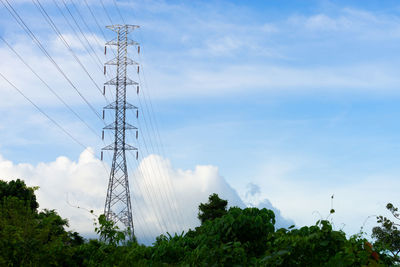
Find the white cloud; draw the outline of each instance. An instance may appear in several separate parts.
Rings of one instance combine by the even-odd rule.
[[[244,45],[242,40],[239,38],[234,38],[230,36],[225,36],[220,38],[206,41],[207,51],[212,54],[217,56],[222,55],[230,54]]]
[[[194,170],[188,170],[174,169],[168,160],[155,155],[150,155],[141,162],[138,169],[130,175],[130,183],[134,222],[136,234],[141,242],[150,243],[158,235],[167,231],[171,233],[180,232],[199,225],[197,217],[199,204],[208,201],[208,196],[213,193],[217,193],[222,198],[228,200],[230,206],[246,207],[244,203],[237,193],[219,173],[218,168],[213,166],[196,166]],[[94,210],[95,215],[103,213],[103,208],[108,178],[108,167],[93,156],[93,152],[90,148],[82,152],[77,163],[65,157],[58,157],[54,162],[40,163],[35,166],[27,163],[16,164],[0,157],[0,177],[7,181],[19,178],[25,180],[29,186],[40,186],[37,195],[40,208],[56,209],[61,216],[69,220],[71,229],[80,232],[87,236],[93,236],[93,217],[87,210]],[[272,206],[268,200],[264,199],[257,206],[272,209],[276,212],[278,226],[289,225],[288,221],[280,216],[279,210]]]
[[[350,34],[353,41],[357,39],[374,41],[383,40],[387,40],[400,37],[400,22],[399,17],[384,13],[372,12],[360,9],[348,8],[336,8],[337,14],[333,15],[328,13],[319,13],[314,15],[306,16],[296,15],[288,18],[288,24],[292,26],[290,29],[294,29],[307,37],[311,33],[316,33],[320,34],[325,33],[330,33],[337,38],[343,38],[342,34]]]
[[[260,186],[254,183],[248,183],[246,187],[247,189],[244,198],[246,201],[248,206],[255,207],[260,208],[258,209],[266,208],[271,210],[274,211],[276,220],[276,227],[279,228],[286,228],[291,226],[295,224],[293,220],[289,219],[286,218],[281,215],[281,211],[272,205],[272,203],[266,198],[261,198],[261,194],[262,194]]]
[[[336,229],[342,229],[348,234],[354,234],[359,232],[361,227],[365,226],[364,230],[370,233],[371,228],[377,224],[373,215],[387,214],[385,207],[389,202],[399,206],[398,197],[399,179],[391,174],[379,173],[361,177],[356,174],[347,179],[336,175],[331,175],[329,181],[322,177],[318,178],[312,177],[303,177],[299,174],[301,169],[307,168],[308,164],[319,165],[318,160],[308,161],[304,159],[288,158],[271,160],[264,163],[262,168],[258,170],[258,175],[253,180],[260,188],[261,192],[259,199],[266,197],[278,206],[283,216],[289,216],[293,219],[297,226],[312,225],[318,220],[328,218],[333,222]],[[335,208],[335,213],[329,217],[331,207]],[[333,202],[330,201],[333,194],[334,196]]]
[[[77,162],[72,161],[65,157],[58,157],[54,162],[44,163],[40,163],[35,166],[27,163],[16,164],[3,158],[0,158],[0,175],[1,179],[10,180],[19,178],[24,180],[30,186],[39,186],[40,188],[37,192],[38,201],[40,205],[40,208],[55,209],[64,217],[69,218],[71,229],[86,233],[93,232],[93,227],[92,218],[88,212],[70,206],[68,202],[79,205],[83,207],[93,209],[97,214],[101,213],[103,200],[105,194],[106,172],[100,161],[93,157],[90,148],[82,153]]]
[[[253,183],[249,183],[246,187],[247,187],[247,191],[245,196],[248,197],[253,197],[260,194],[261,192],[260,187],[257,185]]]
[[[161,74],[162,70],[155,70],[151,71],[152,75],[149,80],[153,80],[152,88],[156,88],[155,97],[168,98],[172,97],[205,96],[223,96],[229,93],[232,94],[239,93],[251,94],[251,92],[275,94],[284,93],[331,92],[343,93],[354,92],[374,94],[397,94],[397,87],[400,82],[393,69],[387,66],[381,66],[378,64],[368,64],[334,67],[299,68],[288,66],[260,65],[249,65],[247,64],[237,65],[233,65],[211,69],[206,69],[193,67],[181,69],[173,76]],[[169,86],[174,83],[177,86]],[[156,79],[157,76],[162,78]]]
[[[345,30],[349,29],[351,26],[351,22],[348,18],[344,17],[341,17],[337,19],[334,19],[324,14],[319,14],[310,17],[306,19],[305,23],[305,27],[308,29],[313,30],[319,30],[330,31]]]

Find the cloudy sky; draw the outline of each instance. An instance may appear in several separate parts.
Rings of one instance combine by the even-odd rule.
[[[218,192],[234,205],[275,207],[280,224],[310,225],[320,218],[326,218],[332,206],[337,212],[330,217],[336,228],[351,234],[357,233],[363,224],[367,230],[375,224],[371,215],[384,214],[387,201],[399,205],[400,172],[399,77],[400,6],[397,1],[242,1],[190,1],[66,0],[7,0],[0,0],[0,35],[7,43],[0,39],[0,73],[6,78],[71,135],[67,134],[41,113],[0,76],[0,179],[22,178],[30,185],[40,185],[39,196],[41,208],[54,208],[70,220],[72,228],[85,233],[93,231],[92,217],[84,209],[93,209],[101,213],[104,202],[111,154],[105,154],[104,165],[99,160],[100,150],[112,140],[106,133],[105,143],[100,140],[103,123],[97,116],[108,102],[100,93],[104,82],[112,77],[114,71],[111,66],[104,77],[102,64],[114,56],[110,48],[104,56],[104,43],[115,36],[105,25],[123,23],[141,25],[130,36],[141,44],[140,55],[133,47],[129,52],[131,57],[142,64],[139,76],[133,68],[128,74],[141,84],[139,98],[133,87],[128,90],[128,100],[140,108],[139,121],[129,112],[129,121],[140,128],[139,141],[131,134],[127,139],[140,150],[139,161],[129,158],[134,215],[137,232],[143,242],[149,242],[157,233],[178,231],[196,225],[197,204],[206,200],[209,193]],[[23,30],[11,14],[13,8],[34,35],[33,39]],[[112,100],[113,88],[107,86],[106,99]],[[105,123],[111,123],[112,113],[106,113]]]

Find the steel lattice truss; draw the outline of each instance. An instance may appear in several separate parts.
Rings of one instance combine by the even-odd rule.
[[[132,25],[114,25],[106,27],[117,33],[117,37],[113,40],[105,44],[111,46],[116,46],[117,50],[117,54],[115,58],[107,62],[106,65],[111,65],[116,66],[116,77],[105,83],[105,85],[115,85],[116,92],[115,94],[116,98],[115,102],[111,103],[103,108],[115,110],[115,121],[103,129],[108,130],[114,131],[114,143],[103,148],[103,150],[113,150],[112,168],[110,174],[105,205],[104,213],[107,219],[117,223],[121,222],[126,228],[130,230],[132,235],[134,233],[128,176],[126,157],[126,150],[136,150],[138,149],[125,143],[125,134],[126,130],[137,130],[136,127],[126,123],[126,109],[136,109],[138,108],[126,102],[126,85],[138,85],[138,83],[132,80],[127,77],[127,65],[138,65],[138,63],[127,57],[127,49],[129,45],[138,45],[138,43],[128,39],[128,34],[140,26]]]

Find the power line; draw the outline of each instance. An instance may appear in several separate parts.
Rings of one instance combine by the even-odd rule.
[[[89,10],[94,18],[96,17],[94,16],[93,13],[88,5],[86,6],[90,9]],[[73,15],[71,13],[70,11],[70,15]],[[145,177],[144,174],[143,177]],[[147,184],[146,182],[145,186]],[[162,228],[163,227],[159,228],[162,229]],[[100,26],[99,28],[101,29]],[[104,33],[103,34],[105,37]],[[113,49],[112,51],[114,52]],[[158,216],[157,219],[158,221]],[[161,208],[160,210],[162,210]],[[87,2],[86,3],[87,5]]]
[[[86,21],[77,7],[73,0],[70,0],[70,1],[72,5],[76,11],[79,17],[82,21],[85,26],[90,33],[91,31],[91,30],[87,23],[86,22]],[[96,35],[94,35],[94,38],[98,46],[101,47],[103,46],[99,41]],[[64,3],[64,0],[63,1]]]
[[[68,136],[75,142],[86,150],[88,148],[87,147],[70,133],[55,120],[43,110],[36,104],[27,96],[15,85],[9,80],[0,72],[0,76],[14,89],[29,102],[43,115],[48,119],[55,125],[65,134]],[[88,150],[94,157],[98,159],[98,158],[92,151]],[[103,161],[101,161],[102,163],[103,168],[107,171],[107,169]]]
[[[158,161],[155,161],[155,167],[153,167],[153,164],[149,164],[153,174],[156,175],[158,174],[160,178],[162,177],[164,178],[163,172],[162,172],[160,167]],[[158,189],[158,193],[161,197],[165,198],[165,202],[169,204],[171,210],[173,210],[172,206],[174,203],[168,196],[164,190],[160,190],[159,186]],[[150,155],[148,145],[144,136],[140,122],[138,122],[139,128],[139,132],[142,137],[141,139],[143,142],[145,149],[146,153]],[[172,214],[167,214],[167,217],[169,217],[171,221],[171,224],[174,225],[175,223],[175,227],[178,228],[175,220]],[[148,133],[148,131],[147,126],[146,124],[146,129]],[[164,179],[160,182],[164,183]],[[167,189],[167,185],[163,188]],[[179,211],[177,211],[178,213],[179,215]]]
[[[81,12],[79,10],[77,6],[73,0],[70,0],[70,1],[79,17],[89,32],[93,32],[92,31]],[[92,45],[88,41],[80,27],[79,24],[70,11],[64,0],[62,0],[70,15],[79,29],[81,33],[86,40],[92,51],[96,54],[94,50]],[[102,46],[99,42],[97,35],[94,35],[94,38],[99,46]],[[100,26],[99,28],[103,35],[105,40],[107,39],[107,38]],[[93,16],[93,13],[88,5],[86,0],[85,0],[86,5],[89,9],[90,12]],[[109,72],[105,70],[105,75],[109,77],[110,78]],[[115,53],[114,50],[111,50],[114,55],[115,57]],[[103,63],[101,62],[101,68],[103,67]],[[114,100],[112,94],[111,96],[112,100]],[[95,20],[97,24],[98,23],[96,18]],[[54,2],[57,0],[53,0]],[[103,54],[106,54],[106,50],[105,53]],[[97,54],[96,57],[98,58]]]
[[[99,91],[102,95],[102,90],[97,84],[86,68],[79,59],[68,43],[62,35],[53,21],[40,3],[39,0],[32,0],[33,4],[34,3],[41,13],[46,20],[56,33],[66,47],[70,52],[74,58],[82,68],[87,75],[95,86]]]
[[[73,110],[54,90],[50,87],[48,83],[43,80],[38,74],[19,54],[4,38],[0,36],[0,39],[8,46],[11,51],[13,51],[16,56],[23,62],[26,67],[30,69],[30,70],[46,87],[63,103],[78,119],[88,127],[88,129],[98,137],[100,137],[92,127],[84,121],[82,117]]]
[[[82,94],[73,83],[70,79],[47,51],[40,42],[35,35],[26,24],[9,2],[8,0],[0,0],[4,6],[16,21],[19,25],[25,32],[34,42],[61,74],[84,101],[98,118],[102,121],[103,121],[101,116],[85,97]],[[7,2],[8,6],[4,3]]]
[[[20,90],[8,80],[0,73],[1,76],[15,89],[37,109],[66,134],[76,142],[86,149],[86,146],[82,144],[79,140],[75,138],[59,124],[53,119],[48,115],[38,106],[32,101]],[[10,11],[2,0],[2,3],[7,9],[17,22],[32,39],[38,41],[34,43],[36,43],[39,47],[44,49],[44,51],[41,49],[43,53],[51,58],[51,57],[44,48],[36,37],[26,25],[15,10],[12,7],[8,1],[6,0],[11,9],[15,12],[16,16],[21,20],[22,24],[26,26],[26,30]],[[53,29],[61,35],[54,23],[48,15],[38,0],[37,2],[43,11],[41,15],[46,15],[51,22],[50,26],[54,25]],[[24,63],[50,90],[51,88],[27,63],[23,61]],[[70,108],[67,103],[52,90],[51,90],[66,106]],[[62,38],[68,46],[69,50],[70,47],[64,38]],[[80,118],[80,116],[71,109],[71,111],[75,114]],[[50,61],[56,64],[54,60]],[[29,31],[32,35],[28,34]],[[62,72],[60,68],[58,70]],[[22,59],[19,55],[17,56]],[[71,48],[71,52],[73,52],[72,50]],[[103,165],[104,167],[104,162]]]
[[[147,167],[146,164],[143,170],[142,171],[138,163],[136,165],[137,168],[140,172],[146,184],[147,184],[146,179],[149,181],[150,188],[157,188],[157,192],[153,191],[153,193],[148,192],[148,194],[153,196],[155,199],[157,195],[158,196],[162,202],[167,204],[170,206],[170,210],[173,210],[171,205],[171,201],[169,201],[165,194],[163,196],[162,192],[159,187],[155,186],[153,179],[151,178],[151,174],[156,175],[157,175],[155,170],[153,166],[153,164],[148,164],[151,166]],[[162,208],[163,207],[158,207],[158,209],[161,214],[164,213],[160,218],[164,218],[165,216],[166,220],[168,220],[170,225],[176,225],[175,221],[172,214],[167,212],[168,211]],[[138,143],[138,149],[142,150],[142,146]],[[147,153],[149,154],[146,145],[145,145]],[[130,152],[132,156],[133,156],[132,152]],[[143,161],[143,157],[141,157],[142,159],[142,163]]]
[[[84,0],[84,2],[90,13],[97,26],[99,30],[102,34],[104,38],[105,41],[107,38],[102,27],[100,25],[95,15],[94,14],[94,13],[90,7],[90,6],[87,1],[88,0]],[[115,57],[115,55],[116,55],[114,51],[115,50],[111,50]],[[112,21],[111,24],[113,24]]]
[[[104,4],[102,0],[100,0],[101,4],[106,15],[112,24],[113,24],[112,20],[107,10],[104,5]],[[166,201],[166,203],[171,203],[167,201]],[[167,214],[166,218],[169,218]],[[144,178],[147,176],[143,176]],[[162,194],[159,195],[162,196]],[[161,210],[163,210],[162,208]],[[154,170],[153,171],[154,173]]]
[[[56,6],[59,12],[64,18],[67,23],[78,39],[87,52],[95,62],[101,71],[102,69],[103,71],[103,63],[100,59],[90,43],[73,15],[67,7],[68,12],[73,21],[78,29],[80,33],[80,34],[86,42],[86,46],[85,44],[79,36],[79,35],[64,13],[62,8],[61,8],[57,2],[57,0],[53,0],[53,2]],[[111,99],[113,102],[113,95],[111,95]],[[108,102],[108,98],[104,96],[107,102]],[[89,47],[92,52],[89,51],[88,47]],[[100,92],[105,95],[105,92]],[[95,58],[94,58],[92,54],[94,54]],[[97,59],[98,62],[96,62],[96,59]]]
[[[109,14],[108,13],[107,9],[106,9],[104,4],[103,1],[104,0],[100,0],[100,2],[105,13],[109,20],[112,26],[113,24],[112,20]]]
[[[84,2],[90,13],[98,28],[102,34],[105,40],[107,39],[102,27],[100,25],[97,19],[89,5],[87,1],[88,0],[84,0]]]
[[[28,97],[18,88],[1,73],[0,72],[0,76],[11,86],[21,95],[28,101],[40,112],[45,116],[61,130],[78,144],[86,149],[87,147],[83,144],[77,139],[73,136],[58,123],[45,112]]]
[[[67,18],[66,16],[59,5],[58,4],[56,0],[53,0],[53,2],[56,6],[60,14],[62,15],[69,26],[79,40],[82,45],[85,49],[88,54],[90,55],[93,60],[99,67],[101,69],[103,65],[102,66],[102,61],[98,58],[96,52],[95,54],[92,48],[92,51],[93,53],[90,52],[88,47],[87,46],[88,44],[90,48],[90,44],[86,38],[86,36],[81,32],[82,35],[86,41],[86,46],[79,36],[75,29]],[[94,54],[95,56],[91,55]]]
[[[171,191],[173,196],[175,196],[175,202],[171,201],[171,203],[175,204],[175,208],[176,207],[177,201],[176,195],[172,185],[171,184],[169,174],[166,178],[167,186],[166,188]],[[146,97],[145,99],[144,97],[145,106],[146,104],[146,109],[141,109],[144,111],[148,111],[151,127],[154,133],[154,128],[151,120],[152,114],[147,107]],[[147,123],[145,119],[144,118],[144,122],[148,133],[149,133],[150,137],[149,139],[151,147],[153,148],[153,151],[155,151],[151,140],[151,136],[150,131],[148,131]],[[124,19],[116,2],[116,0],[112,0],[122,20],[124,21]],[[184,222],[185,218],[182,214],[182,213],[178,208],[177,211],[178,214],[181,218],[182,222]],[[158,162],[156,162],[157,168],[159,172],[159,174],[165,178],[166,177],[162,175]],[[140,95],[138,99],[139,101],[139,107],[143,107],[140,100]],[[147,151],[147,146],[144,142],[146,149]],[[139,75],[139,81],[141,85],[140,79]],[[139,68],[138,70],[138,76],[139,74]],[[158,128],[157,132],[159,136]],[[140,53],[138,53],[139,55],[140,57]],[[141,127],[139,127],[140,131]],[[161,140],[160,138],[160,142],[161,144]],[[152,135],[155,136],[155,135],[156,134]],[[156,142],[156,137],[155,140]]]
[[[105,40],[107,39],[107,38],[104,32],[102,27],[100,25],[95,15],[94,14],[94,13],[90,7],[90,6],[87,1],[88,0],[84,0],[84,2],[90,13],[97,26],[99,30],[102,34]],[[111,50],[114,55],[115,57],[115,53],[114,50]],[[112,21],[111,24],[113,24]]]
[[[14,89],[22,96],[28,101],[43,115],[48,119],[55,125],[65,134],[68,136],[75,142],[81,146],[85,149],[88,148],[64,128],[55,120],[37,105],[16,86],[1,73],[0,72],[0,76]],[[143,233],[143,238],[149,240],[147,235]],[[93,152],[89,151],[92,155],[99,160],[95,154]],[[107,172],[107,168],[105,166],[103,161],[101,161],[104,168]],[[142,224],[145,226],[148,224],[144,223]],[[137,217],[140,218],[141,216]],[[142,220],[144,221],[143,217]],[[138,213],[141,214],[141,212]],[[149,229],[148,232],[150,232]]]
[[[146,90],[142,90],[143,94],[143,98],[144,106],[142,103],[140,96],[139,97],[139,106],[142,107],[143,111],[149,115],[149,123],[148,123],[147,122],[144,115],[143,115],[145,126],[146,129],[149,134],[150,137],[151,137],[151,132],[153,132],[155,147],[157,148],[162,145],[162,144],[159,132],[157,127],[153,125],[153,120],[155,121],[154,109],[149,110],[146,97]],[[171,191],[172,195],[175,199],[171,201],[176,207],[178,200],[173,186],[171,183],[171,178],[167,172],[166,176],[162,173],[167,185],[166,188]],[[185,218],[182,213],[178,208],[177,212],[182,222],[185,222]],[[153,145],[152,139],[150,138],[149,139],[149,143],[154,152],[156,152]],[[157,149],[159,154],[164,156],[166,158],[165,152],[161,153],[159,149]],[[143,84],[141,80],[139,74],[139,84]],[[148,89],[146,83],[145,85],[146,89]],[[141,64],[140,65],[142,68],[142,72],[143,70],[142,64]],[[157,141],[157,136],[159,139],[158,143]],[[140,61],[141,59],[140,55],[139,53]],[[147,100],[150,101],[150,98]],[[148,124],[150,125],[150,127],[149,128]],[[160,145],[156,144],[159,143]],[[159,169],[158,165],[157,166]]]
[[[148,177],[149,176],[145,174],[147,173],[148,175],[149,171],[140,170],[139,165],[136,161],[136,165],[137,169],[140,173],[140,174],[143,178],[146,190],[147,190],[147,194],[149,195],[149,199],[150,199],[152,203],[154,198],[150,197],[150,194],[147,184],[147,180],[146,177]],[[113,24],[113,22],[107,10],[104,5],[102,0],[100,0],[101,3],[104,11],[111,23]],[[159,207],[158,208],[161,213],[166,210]],[[164,216],[161,216],[161,218],[164,224],[165,225]],[[159,224],[161,225],[158,218],[157,214],[156,213],[156,217]],[[168,214],[165,218],[168,220],[169,218]],[[153,193],[151,195],[156,196],[158,195]],[[161,198],[162,195],[163,194],[159,194]],[[164,202],[169,203],[168,201],[164,201]],[[130,150],[129,152],[132,154],[133,154]],[[163,227],[160,228],[162,231]],[[156,203],[159,203],[157,200]],[[165,227],[163,228],[165,229],[166,229]],[[154,169],[153,172],[154,174]],[[139,148],[140,150],[140,147]]]
[[[136,169],[138,173],[143,179],[143,184],[149,199],[150,199],[150,205],[152,205],[154,210],[159,209],[157,210],[162,210],[159,205],[154,204],[153,200],[155,200],[149,195],[153,195],[155,194],[150,194],[149,186],[148,185],[145,178],[146,177],[144,173],[139,167],[138,161],[134,161],[136,166]],[[158,226],[161,228],[159,228],[162,232],[166,232],[167,230],[165,221],[161,215],[161,222],[158,215],[157,217],[157,213],[155,213]],[[130,170],[134,177],[133,181],[134,185],[135,183],[139,186],[140,182],[139,184],[137,180],[136,172],[134,172],[132,167],[130,167]],[[132,162],[133,161],[129,161],[129,158],[127,159],[130,163],[130,166],[132,166]],[[143,188],[144,187],[140,188],[141,192],[144,192]],[[133,153],[131,152],[132,157],[134,157]],[[154,202],[158,204],[160,203],[158,202]],[[145,197],[142,198],[145,200]]]
[[[122,15],[120,10],[116,2],[116,0],[113,0],[114,6],[115,6],[120,17],[124,25],[125,23],[126,25],[126,23],[123,16]]]
[[[0,73],[0,74],[4,80],[5,80],[20,94],[27,100],[39,111],[66,134],[74,141],[86,149],[87,147],[74,137],[56,121],[53,119],[37,105],[29,98],[18,88],[8,80],[5,76]],[[146,236],[146,234],[142,232],[143,234],[143,238],[147,239],[148,244],[149,243],[148,234]],[[140,217],[139,215],[137,218],[139,218],[144,222],[144,218],[142,217],[141,216],[141,212],[139,212]],[[0,37],[9,47],[9,44],[0,36]],[[145,223],[141,223],[145,228],[147,224]],[[38,76],[39,79],[47,85],[42,79]],[[9,48],[16,52],[12,47]],[[20,59],[25,63],[26,63],[22,58]],[[29,65],[26,66],[30,68],[31,69]],[[151,232],[148,230],[147,228],[147,232]],[[37,73],[32,70],[32,72]],[[19,56],[19,54],[16,55]]]

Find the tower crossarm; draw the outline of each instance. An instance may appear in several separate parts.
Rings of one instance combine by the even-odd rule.
[[[108,105],[103,108],[105,109],[115,109],[117,108],[117,104],[115,100],[114,102],[113,102]],[[137,107],[127,102],[125,104],[125,109],[138,109]],[[118,108],[120,109],[124,107],[121,104]]]
[[[123,150],[138,150],[137,148],[132,146],[128,144],[120,145],[117,146],[119,147],[115,147],[115,144],[111,144],[109,145],[105,146],[107,147],[102,148],[102,150],[116,150],[114,149]]]
[[[138,83],[125,76],[124,80],[118,77],[112,79],[105,83],[105,85],[118,85],[122,84],[127,85],[138,85]],[[118,65],[117,63],[116,65]]]
[[[139,28],[141,26],[135,25],[124,25],[117,24],[113,25],[106,26],[106,28],[107,28],[114,31],[114,32],[119,33],[122,29],[127,35],[135,29]]]
[[[128,39],[126,44],[125,44],[126,46],[133,45],[139,45],[139,43],[135,41],[131,40]],[[106,42],[106,45],[113,45],[117,46],[118,45],[118,41],[114,39],[115,40],[113,40]]]
[[[105,63],[105,65],[117,65],[121,63],[118,62],[118,58],[115,58]],[[126,64],[129,65],[139,65],[139,63],[129,58],[126,58]]]
[[[128,123],[124,123],[126,124],[122,125],[121,130],[137,130],[138,128]],[[112,130],[114,130],[119,126],[114,122],[104,127],[103,129]]]

